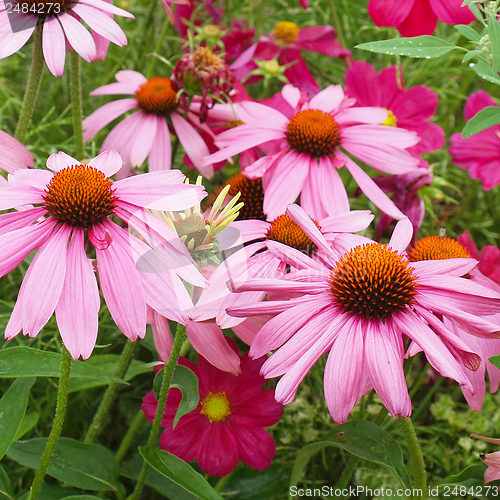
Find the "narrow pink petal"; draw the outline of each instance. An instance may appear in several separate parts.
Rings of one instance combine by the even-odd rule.
[[[42,194],[44,193],[40,189],[29,186],[19,186],[17,189],[16,186],[2,188],[0,199],[0,211],[20,207],[26,205],[38,204],[43,202]]]
[[[11,19],[5,12],[0,12],[0,35],[2,42],[0,45],[0,60],[13,54],[23,47],[31,36],[38,22],[38,16],[21,14],[21,15],[10,14],[13,21],[19,29],[14,33],[12,32]]]
[[[134,16],[132,14],[120,8],[115,6],[110,3],[105,2],[102,0],[80,0],[80,3],[94,7],[102,11],[117,15],[123,17],[132,18],[133,20]]]
[[[321,221],[320,225],[323,232],[331,232],[335,233],[346,232],[357,232],[366,229],[374,218],[374,215],[368,210],[354,210],[356,211],[337,212],[337,215],[329,216]]]
[[[56,173],[60,171],[69,166],[81,165],[81,162],[61,151],[49,156],[46,163],[47,168]]]
[[[130,245],[127,234],[124,230],[108,220],[104,226],[94,227],[94,231],[99,238],[104,239],[104,231],[109,231],[112,237],[112,243],[105,249],[96,248],[96,254],[101,288],[110,313],[118,327],[130,339],[135,341],[138,337],[143,338],[146,331],[146,306],[144,290],[137,270],[132,259]]]
[[[92,167],[102,172],[108,177],[110,177],[116,173],[121,169],[122,165],[122,161],[121,157],[117,151],[112,150],[108,150],[103,152],[96,157],[89,161],[87,164]]]
[[[350,127],[345,127],[346,125],[359,124],[363,123],[366,124],[379,125],[388,117],[388,111],[383,108],[367,106],[354,107],[345,109],[339,112],[335,116],[335,120],[339,125],[343,126],[343,136],[345,131],[348,136],[357,130],[357,128],[353,130],[349,131]],[[354,134],[355,137],[358,134]]]
[[[137,71],[131,70],[121,70],[116,73],[115,77],[118,82],[123,83],[127,83],[136,87],[133,93],[143,84],[147,81],[147,78],[141,73]]]
[[[155,346],[158,352],[160,360],[167,362],[170,356],[173,344],[172,336],[169,325],[168,320],[160,314],[153,310],[153,320],[151,324]]]
[[[294,85],[286,84],[288,85],[284,85],[281,92],[285,100],[289,103],[292,108],[296,108],[301,96],[300,90],[296,87],[292,86]]]
[[[340,85],[330,85],[321,91],[317,94],[309,101],[308,105],[308,109],[318,109],[323,111],[329,113],[337,111],[340,105],[345,97],[344,91]]]
[[[68,14],[63,14],[58,16],[58,19],[63,27],[66,38],[73,49],[84,59],[88,62],[90,62],[96,59],[96,49],[94,41],[91,35],[77,19]]]
[[[67,255],[67,245],[69,236],[71,232],[71,227],[67,225],[59,225],[52,233],[47,241],[41,246],[30,265],[31,271],[26,283],[26,288],[21,310],[24,333],[32,337],[36,336],[51,317],[59,300],[65,279]]]
[[[33,167],[34,165],[34,158],[27,148],[13,137],[6,133],[0,130],[0,168],[10,173],[20,168]]]
[[[63,31],[59,23],[58,18],[49,16],[43,23],[43,28],[42,39],[44,58],[51,73],[55,76],[62,76],[64,71],[66,50],[66,43]]]
[[[67,254],[66,273],[60,298],[55,310],[58,327],[64,344],[74,359],[82,358],[86,359],[91,355],[97,339],[98,325],[98,316],[100,304],[99,292],[95,275],[92,265],[86,254],[84,244],[84,233],[82,229],[74,228]]]
[[[46,214],[46,210],[41,207],[39,208],[33,208],[17,212],[8,213],[0,215],[0,235],[19,229],[25,228],[35,222],[39,218]]]
[[[478,265],[478,260],[467,258],[450,258],[452,259],[434,260],[429,260],[413,262],[411,263],[412,267],[416,270],[416,274],[422,277],[425,275],[435,276],[437,274],[443,274],[461,277],[473,270]]]
[[[409,245],[413,235],[413,226],[410,220],[406,216],[396,224],[394,229],[389,242],[389,246],[401,253],[405,251]]]
[[[170,131],[169,131],[166,119],[158,119],[156,133],[150,152],[148,162],[148,171],[152,172],[156,171],[167,170],[171,168],[171,144]]]

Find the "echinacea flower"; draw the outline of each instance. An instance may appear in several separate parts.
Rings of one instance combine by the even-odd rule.
[[[500,354],[500,338],[482,338],[469,334],[458,325],[451,322],[447,319],[443,318],[444,325],[467,344],[471,351],[479,355],[481,359],[481,365],[465,367],[465,372],[469,379],[472,389],[462,386],[462,391],[472,411],[480,411],[482,406],[486,390],[485,375],[487,370],[490,382],[489,393],[495,393],[498,389],[500,381],[500,370],[489,361],[490,357]],[[408,252],[408,257],[411,262],[417,262],[425,260],[442,260],[456,258],[477,258],[477,256],[470,253],[468,249],[457,240],[447,236],[427,236],[416,241]],[[472,272],[467,274],[462,278],[473,280],[500,293],[500,286],[482,276],[478,265]],[[407,357],[416,354],[420,349],[412,343],[407,352]],[[497,318],[490,316],[489,321],[496,321],[500,331],[500,313]]]
[[[479,260],[479,263],[477,269],[485,276],[493,281],[500,287],[500,249],[494,245],[487,245],[482,248],[480,254],[477,247],[467,231],[466,231],[460,235],[459,234],[458,240],[468,251],[472,258]]]
[[[140,166],[148,156],[148,167],[150,172],[168,169],[171,167],[171,144],[170,133],[172,129],[195,167],[203,176],[210,177],[213,173],[212,165],[201,163],[201,159],[208,154],[208,147],[195,127],[201,127],[198,117],[189,112],[184,117],[184,110],[180,105],[176,90],[171,79],[164,77],[155,77],[148,79],[139,72],[128,70],[121,70],[116,75],[117,82],[100,87],[91,92],[91,95],[105,95],[130,94],[134,97],[109,102],[101,107],[84,120],[84,138],[87,142],[100,130],[121,115],[131,110],[138,110],[117,125],[107,136],[101,150],[114,149],[120,153],[124,162],[134,166]]]
[[[301,55],[301,51],[313,51],[331,57],[350,57],[349,49],[342,48],[336,39],[336,33],[332,26],[317,26],[301,28],[296,24],[290,21],[280,21],[270,35],[262,35],[257,43],[253,44],[247,49],[232,63],[231,68],[238,79],[242,80],[257,68],[256,59],[267,61],[277,59],[281,65],[290,65],[283,74],[291,84],[313,95],[317,93],[320,89],[304,60]],[[252,78],[248,83],[258,80]]]
[[[146,334],[146,304],[175,321],[185,321],[185,316],[172,298],[176,296],[175,290],[181,283],[179,276],[199,286],[204,284],[204,279],[196,269],[186,249],[169,227],[144,209],[179,210],[196,204],[204,195],[203,187],[183,184],[184,176],[180,171],[155,172],[113,182],[110,178],[123,166],[120,156],[114,151],[106,151],[85,164],[61,152],[50,156],[46,163],[49,170],[21,169],[9,175],[9,184],[1,188],[0,211],[29,205],[25,210],[0,215],[0,276],[4,276],[18,265],[32,252],[38,249],[24,277],[15,306],[5,331],[5,337],[10,340],[20,332],[35,338],[54,312],[63,342],[74,358],[90,356],[96,342],[100,301],[96,277],[86,249],[94,249],[100,288],[112,318],[125,335],[133,341]],[[110,217],[121,219],[141,235],[139,239],[112,221]],[[157,260],[163,255],[167,266],[176,266],[172,273],[157,268]]]
[[[481,459],[487,467],[487,468],[484,474],[484,482],[487,483],[500,479],[500,451],[484,454],[480,456]],[[491,438],[474,434],[470,434],[470,438],[471,437],[490,443],[500,445],[500,439],[496,438]]]
[[[431,35],[434,31],[436,27],[438,19],[447,24],[468,24],[475,19],[473,14],[467,6],[462,7],[463,0],[399,0],[397,3],[390,0],[370,0],[368,6],[368,12],[371,17],[377,26],[395,26],[401,35],[406,36]]]
[[[66,0],[14,0],[10,2],[0,0],[0,59],[10,56],[26,44],[38,24],[42,24],[42,36],[43,50],[45,61],[51,73],[55,76],[61,76],[64,71],[66,50],[67,46],[74,50],[84,59],[89,62],[103,57],[99,37],[106,39],[120,46],[127,45],[127,38],[120,26],[113,20],[112,15],[117,15],[122,17],[135,18],[132,14],[111,4],[105,0],[80,0],[76,1]],[[84,21],[91,29],[90,34],[81,22]]]
[[[257,358],[276,349],[263,365],[261,373],[267,378],[283,375],[276,388],[277,400],[285,404],[293,400],[299,385],[318,358],[329,351],[324,378],[325,397],[330,414],[336,423],[343,423],[368,386],[372,386],[393,416],[408,417],[411,413],[411,403],[403,370],[404,350],[404,337],[408,336],[422,349],[431,365],[440,373],[472,388],[463,366],[480,360],[439,318],[446,318],[471,334],[490,337],[499,330],[497,325],[479,315],[496,313],[500,307],[500,294],[462,277],[477,265],[475,259],[453,259],[410,262],[404,254],[412,235],[412,224],[405,218],[398,222],[388,245],[375,242],[355,245],[340,252],[333,250],[315,224],[293,205],[288,208],[288,214],[322,251],[322,260],[314,260],[292,248],[286,248],[285,257],[289,264],[298,269],[281,279],[259,279],[233,284],[237,291],[264,291],[272,295],[267,302],[227,309],[230,315],[274,314],[251,343],[250,356]]]
[[[313,216],[320,219],[333,214],[328,211],[337,207],[336,203],[344,206],[347,195],[337,169],[345,166],[369,199],[383,211],[399,220],[403,215],[363,169],[356,164],[345,152],[382,172],[398,175],[413,171],[417,168],[418,161],[404,149],[417,144],[418,138],[415,133],[395,127],[380,125],[387,117],[387,111],[381,108],[367,107],[353,107],[354,100],[346,98],[343,90],[339,85],[327,87],[309,100],[295,87],[286,84],[281,93],[289,111],[280,111],[260,103],[247,101],[236,105],[237,115],[243,124],[218,134],[214,143],[222,149],[203,160],[208,164],[222,160],[257,146],[272,145],[273,153],[262,157],[242,170],[250,178],[262,177],[264,189],[264,211],[271,220],[282,214],[288,205],[295,202],[297,197],[301,194],[301,205]]]
[[[34,166],[34,160],[33,156],[24,145],[5,132],[0,130],[0,169],[2,169],[6,172],[11,173],[18,169],[32,167]]]
[[[236,468],[239,460],[250,467],[260,471],[270,466],[275,454],[275,446],[273,438],[264,428],[276,424],[281,418],[282,406],[274,400],[274,390],[262,388],[265,381],[259,374],[259,370],[264,360],[251,360],[246,353],[241,358],[241,373],[237,376],[219,370],[207,362],[202,356],[198,356],[198,366],[182,357],[179,363],[191,369],[198,378],[200,401],[196,409],[181,418],[174,429],[173,421],[182,396],[177,388],[170,389],[162,422],[163,432],[160,439],[160,447],[187,462],[197,460],[200,469],[211,476],[225,476]],[[158,403],[152,391],[144,397],[141,408],[150,422],[154,420]]]
[[[449,149],[454,164],[461,168],[468,170],[471,178],[480,180],[484,189],[488,190],[500,184],[500,125],[494,125],[468,138],[464,139],[461,133],[453,134],[450,139],[451,145]],[[464,110],[465,120],[469,120],[485,107],[497,105],[491,96],[482,89],[477,92],[470,95],[467,99]]]

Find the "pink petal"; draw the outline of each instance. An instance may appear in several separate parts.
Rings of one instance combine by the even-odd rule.
[[[70,166],[74,166],[82,164],[81,162],[61,151],[57,153],[51,154],[47,160],[46,164],[47,168],[56,173]]]
[[[72,48],[84,59],[88,62],[96,59],[96,49],[94,41],[89,32],[84,28],[82,24],[69,14],[62,14],[57,17],[61,24],[67,39]]]
[[[153,142],[149,156],[148,165],[148,171],[152,172],[156,171],[167,170],[171,168],[171,143],[170,132],[168,128],[167,121],[160,118],[157,122],[157,126],[156,135]]]
[[[44,21],[43,26],[42,40],[44,57],[48,68],[54,76],[62,76],[64,71],[66,50],[66,42],[63,31],[60,25],[57,17],[49,17]]]
[[[118,152],[112,150],[108,150],[103,152],[96,157],[89,161],[87,164],[92,167],[102,172],[108,177],[110,177],[116,173],[121,169],[122,165],[122,161],[121,157]]]

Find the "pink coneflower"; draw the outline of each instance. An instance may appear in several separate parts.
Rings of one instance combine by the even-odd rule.
[[[488,190],[500,184],[500,125],[495,125],[484,130],[464,140],[461,133],[453,134],[450,139],[451,145],[449,151],[452,156],[453,163],[459,167],[468,170],[471,178],[481,180],[484,189]],[[464,111],[465,119],[469,120],[485,107],[497,105],[490,95],[482,90],[468,96]]]
[[[332,26],[317,26],[302,28],[290,21],[280,21],[270,35],[262,35],[257,43],[253,44],[240,55],[231,66],[236,77],[241,80],[248,76],[257,66],[254,59],[267,60],[277,59],[281,65],[292,63],[284,73],[290,83],[308,92],[312,95],[316,94],[320,89],[301,55],[301,51],[310,51],[333,57],[350,57],[349,49],[342,48],[336,39],[336,33]],[[258,79],[251,79],[249,83]]]
[[[224,476],[234,470],[239,460],[251,467],[260,471],[269,466],[275,455],[275,445],[271,436],[264,428],[276,424],[281,418],[282,406],[274,400],[274,390],[262,389],[265,381],[259,374],[259,370],[264,360],[251,360],[246,353],[241,358],[241,374],[237,376],[219,370],[207,362],[202,356],[198,356],[198,366],[182,357],[180,363],[193,371],[198,378],[200,402],[196,409],[181,418],[174,429],[173,422],[182,394],[174,387],[169,393],[162,423],[164,430],[160,439],[160,447],[188,462],[197,460],[199,466],[204,472],[213,476]],[[152,391],[144,397],[141,408],[149,420],[153,422],[157,408],[157,401]]]
[[[284,404],[292,401],[300,383],[320,356],[328,352],[324,381],[325,398],[331,415],[336,423],[344,422],[367,387],[372,386],[392,415],[407,417],[411,414],[411,403],[403,371],[404,336],[410,337],[424,352],[432,366],[443,375],[471,388],[463,367],[481,361],[435,314],[441,315],[470,333],[491,337],[499,327],[478,315],[495,313],[500,307],[500,294],[461,277],[472,270],[477,262],[472,259],[432,260],[410,263],[403,253],[412,237],[412,225],[406,218],[398,222],[388,245],[374,242],[354,246],[342,252],[333,250],[313,222],[293,206],[289,206],[288,213],[322,251],[322,260],[313,260],[292,248],[287,248],[285,255],[297,271],[290,273],[283,279],[260,279],[235,284],[237,290],[272,292],[271,301],[229,309],[231,315],[277,314],[258,333],[251,345],[250,356],[258,357],[278,348],[263,365],[261,372],[266,378],[284,375],[277,384],[276,399]]]
[[[336,169],[345,166],[369,199],[383,211],[400,220],[404,216],[368,175],[344,151],[382,172],[399,175],[416,169],[419,162],[404,149],[417,143],[418,138],[415,133],[398,128],[380,125],[387,117],[387,111],[381,108],[353,108],[354,100],[346,98],[341,86],[329,86],[308,101],[295,86],[287,85],[282,89],[282,96],[289,107],[290,113],[285,113],[256,102],[242,102],[237,107],[237,116],[245,123],[218,135],[215,142],[222,150],[207,157],[204,162],[210,163],[220,161],[259,145],[273,146],[275,153],[262,157],[251,165],[244,168],[243,173],[250,178],[262,177],[265,192],[264,211],[271,220],[282,214],[288,206],[301,194],[301,204],[313,217],[322,218],[328,215],[329,199],[347,199],[346,190]]]
[[[462,7],[463,0],[401,0],[395,3],[387,0],[370,0],[368,6],[368,12],[377,26],[395,26],[403,36],[408,36],[429,35],[433,33],[436,27],[438,19],[447,24],[468,24],[476,18],[474,16],[468,7]]]
[[[27,205],[32,206],[22,211],[0,215],[0,276],[4,276],[18,265],[33,251],[38,249],[26,273],[12,314],[5,331],[6,338],[11,339],[20,332],[35,338],[55,311],[60,333],[64,343],[74,358],[90,356],[96,342],[98,324],[99,292],[93,267],[85,248],[95,251],[100,287],[110,313],[118,327],[133,341],[146,334],[146,304],[175,321],[184,321],[185,317],[177,304],[172,302],[176,289],[181,283],[177,274],[200,287],[205,281],[196,269],[187,251],[171,229],[144,209],[179,210],[197,203],[203,196],[203,187],[183,184],[184,176],[180,171],[155,172],[113,182],[109,179],[123,166],[120,156],[115,151],[105,151],[85,165],[62,152],[50,156],[46,163],[49,170],[22,169],[9,176],[9,184],[1,190],[0,211]],[[121,219],[140,233],[141,239],[134,236],[111,220],[111,216]],[[175,263],[176,268],[170,272],[157,268],[160,254],[170,266]],[[150,241],[157,251],[145,242]]]
[[[0,130],[0,168],[9,173],[11,173],[18,169],[32,167],[34,166],[34,158],[24,145],[8,134]]]
[[[111,4],[104,0],[80,0],[76,1],[66,0],[17,0],[10,2],[0,0],[0,59],[7,57],[16,52],[25,45],[39,22],[43,23],[43,51],[46,63],[53,76],[60,76],[64,73],[66,45],[74,50],[84,59],[89,62],[101,58],[106,49],[99,36],[121,46],[127,45],[127,41],[125,33],[109,14],[131,18],[135,18],[132,14]],[[80,21],[84,22],[92,29],[90,34]],[[28,7],[28,13],[22,13],[24,7]],[[21,13],[16,11],[17,7],[21,8]],[[7,5],[11,6],[7,14]]]
[[[467,249],[471,256],[479,261],[477,269],[485,276],[495,282],[500,287],[500,249],[494,245],[488,245],[483,247],[480,254],[476,245],[470,236],[467,231],[458,236],[458,241]]]
[[[117,82],[100,87],[91,92],[91,95],[133,94],[133,97],[110,102],[104,105],[83,121],[85,131],[84,138],[87,142],[100,130],[121,115],[131,110],[139,110],[126,118],[111,131],[103,143],[102,150],[115,149],[120,153],[124,161],[132,166],[140,166],[148,156],[149,171],[165,170],[171,168],[171,152],[170,129],[172,128],[196,169],[204,176],[209,177],[213,174],[212,165],[202,164],[201,159],[208,154],[208,147],[195,127],[201,127],[198,117],[189,111],[184,118],[184,111],[179,104],[177,92],[169,78],[163,77],[155,77],[148,79],[138,71],[124,70],[115,74]]]
[[[484,482],[487,483],[500,479],[500,451],[487,454],[482,454],[480,457],[481,459],[487,467],[487,468],[484,474]],[[500,439],[486,437],[475,434],[470,434],[470,437],[476,438],[489,443],[500,445]]]

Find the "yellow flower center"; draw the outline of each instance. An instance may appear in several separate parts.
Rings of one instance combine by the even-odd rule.
[[[298,38],[299,29],[298,25],[292,22],[286,21],[280,21],[276,26],[274,30],[274,40],[276,45],[281,48],[285,48],[289,47],[292,43],[296,42]]]
[[[330,290],[338,305],[346,312],[367,319],[377,319],[384,321],[396,313],[404,310],[406,306],[411,304],[416,293],[416,277],[413,273],[413,269],[403,257],[389,247],[379,243],[373,243],[356,247],[343,256],[332,270],[330,277]]]
[[[141,86],[136,93],[136,97],[139,105],[143,110],[149,113],[160,114],[164,114],[175,108],[177,104],[177,94],[173,87],[170,79],[163,77],[155,77],[150,79]]]
[[[387,109],[388,113],[388,115],[386,119],[381,123],[383,125],[395,127],[397,127],[397,120],[393,112]]]
[[[211,423],[216,422],[225,421],[231,414],[231,406],[229,400],[224,392],[213,393],[209,391],[209,394],[205,397],[201,403],[201,414],[208,418]]]
[[[78,165],[64,168],[53,176],[46,188],[43,197],[47,211],[61,222],[85,228],[94,225],[113,213],[115,206],[116,199],[111,181],[100,171],[87,165]]]

